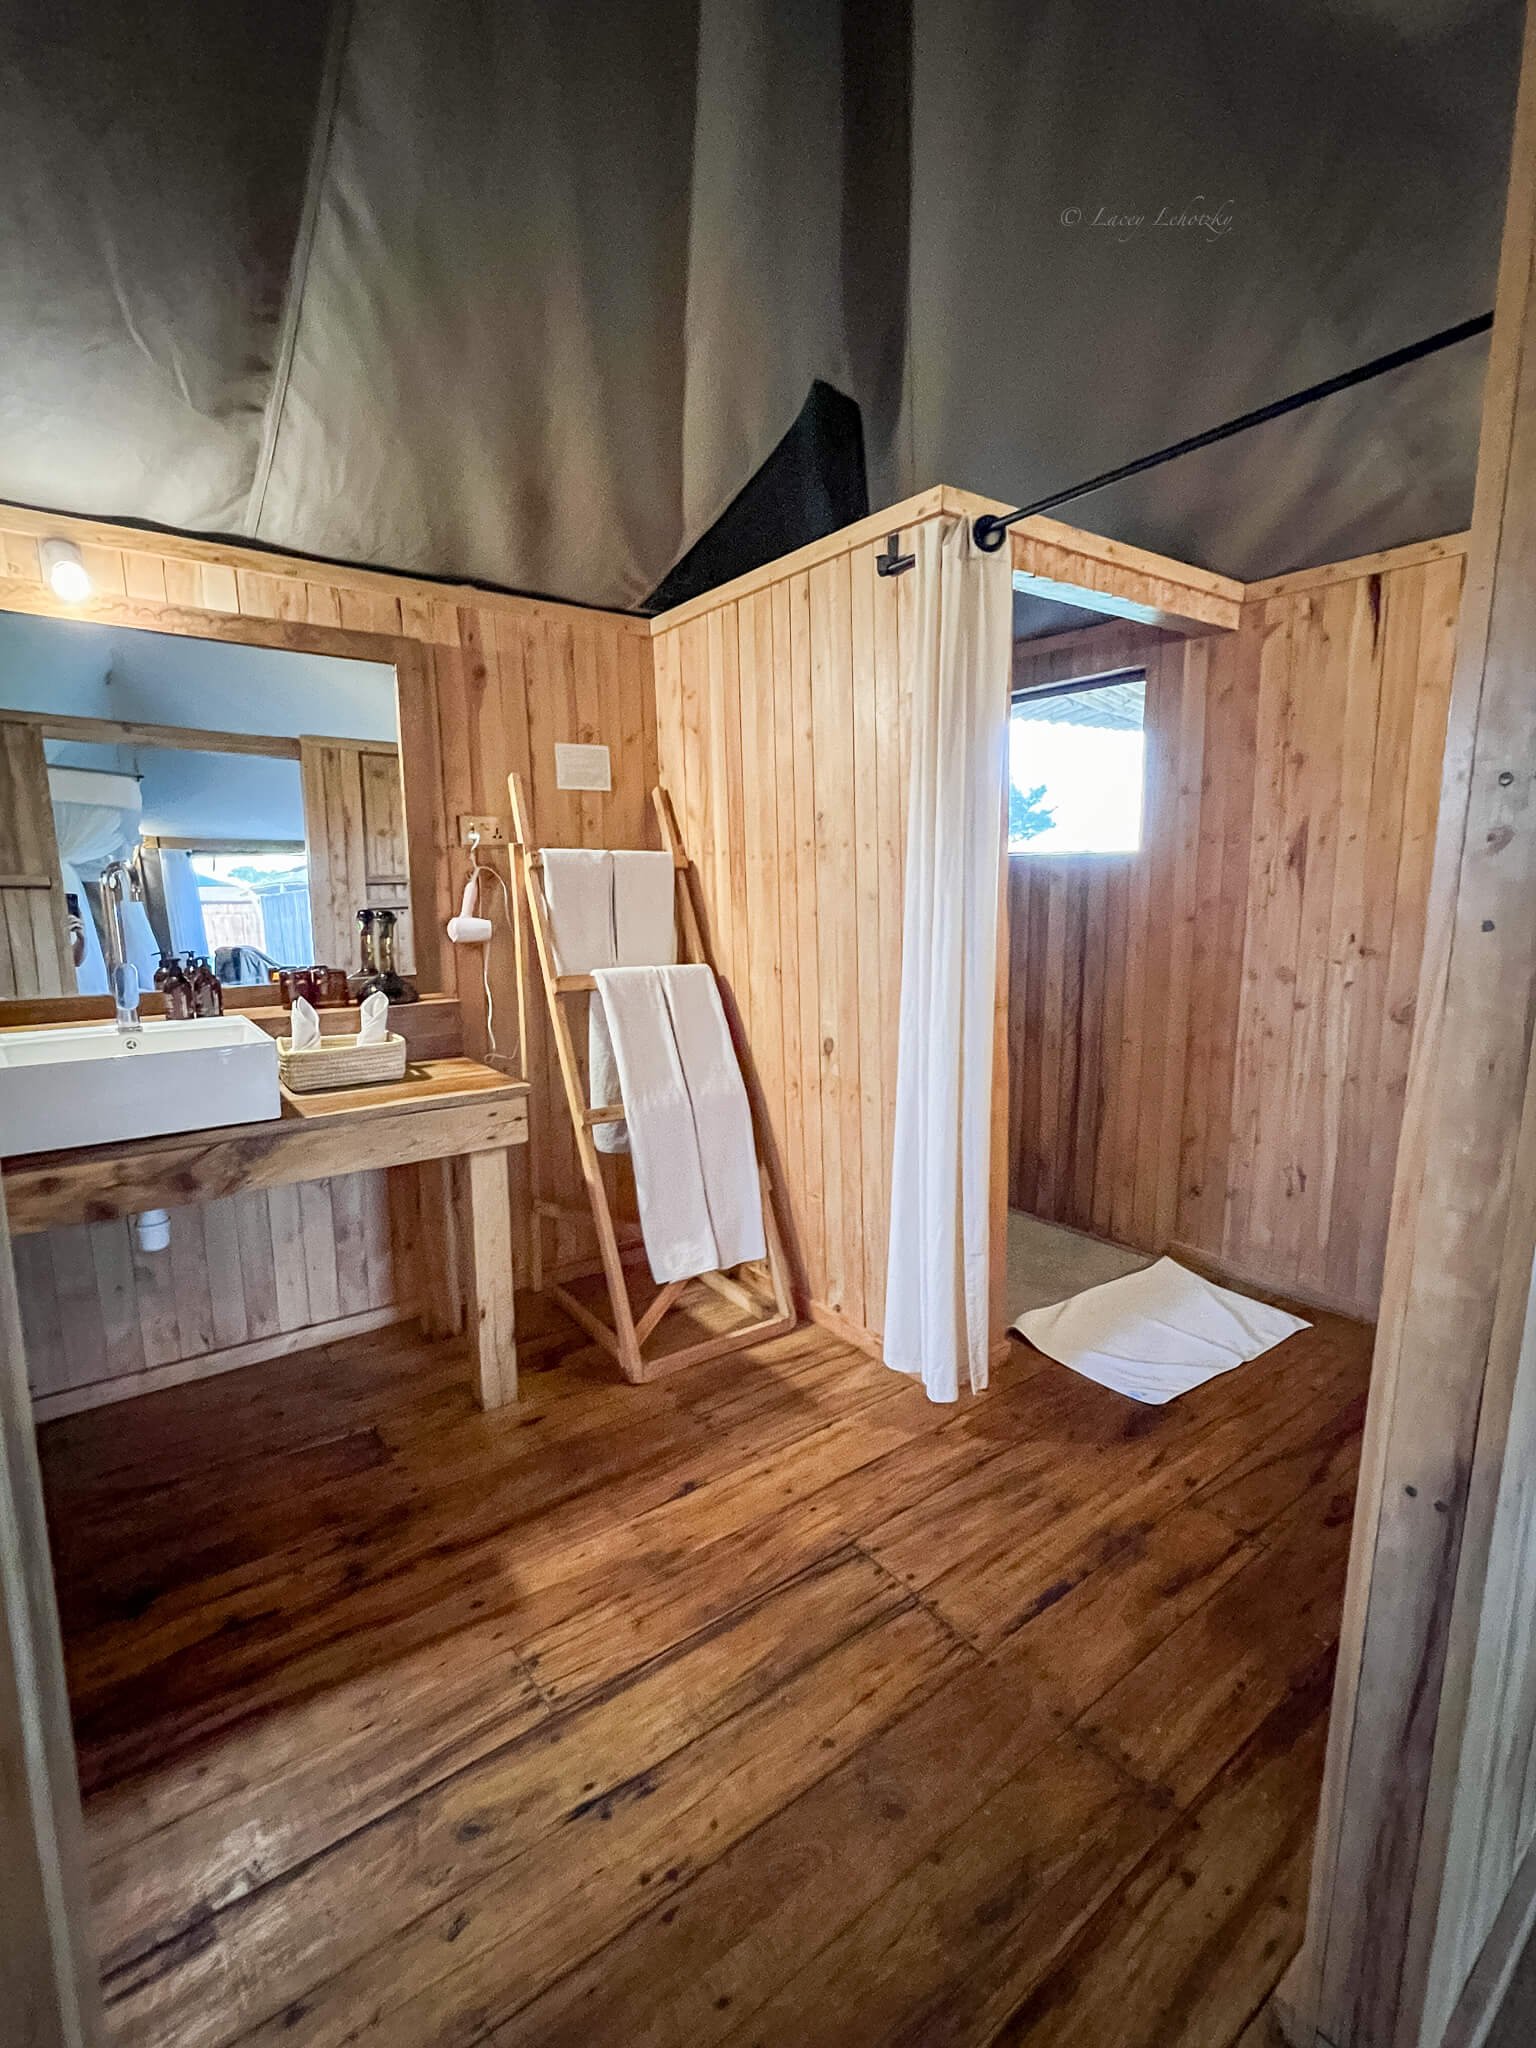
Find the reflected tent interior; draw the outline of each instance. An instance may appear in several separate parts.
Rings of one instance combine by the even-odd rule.
[[[124,945],[147,988],[163,955],[205,957],[225,985],[261,984],[279,967],[358,965],[358,910],[385,907],[400,913],[396,963],[412,971],[394,671],[387,664],[188,639],[4,612],[0,617],[0,752],[9,801],[0,809],[0,997],[101,996],[108,990],[100,877],[113,860],[137,864],[143,898],[124,905]]]

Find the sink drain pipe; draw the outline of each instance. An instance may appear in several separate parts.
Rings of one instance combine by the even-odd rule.
[[[166,1209],[155,1209],[139,1213],[132,1218],[132,1227],[135,1245],[141,1251],[147,1253],[165,1251],[170,1245],[170,1217]]]

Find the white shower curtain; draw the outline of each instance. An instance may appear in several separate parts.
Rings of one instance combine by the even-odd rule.
[[[987,1386],[989,1332],[990,1178],[995,990],[1007,742],[1012,600],[1010,550],[985,555],[975,548],[968,519],[945,517],[917,530],[917,635],[911,664],[912,728],[901,991],[884,1354],[889,1367],[920,1377],[932,1401],[957,1400],[962,1370],[973,1392]]]
[[[190,854],[184,850],[161,848],[160,859],[168,933],[172,952],[208,956],[209,946],[198,885]]]
[[[85,939],[85,957],[76,972],[78,994],[105,994],[108,981],[100,935],[84,880],[97,880],[105,863],[128,856],[139,841],[142,798],[138,782],[132,776],[104,771],[54,767],[48,769],[49,791],[65,891],[78,897]],[[142,905],[130,901],[123,905],[124,935],[130,957],[139,968],[143,987],[150,987],[159,952]]]

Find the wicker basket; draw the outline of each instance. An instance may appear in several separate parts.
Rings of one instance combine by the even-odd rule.
[[[280,1080],[285,1089],[297,1093],[400,1081],[407,1066],[407,1044],[402,1036],[390,1033],[380,1042],[363,1045],[351,1033],[324,1037],[318,1046],[296,1051],[288,1038],[277,1039]]]

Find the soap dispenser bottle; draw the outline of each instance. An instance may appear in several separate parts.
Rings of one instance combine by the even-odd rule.
[[[172,958],[167,961],[162,955],[162,968],[154,977],[164,999],[166,1019],[185,1022],[194,1016],[194,991],[179,959]]]
[[[223,1013],[222,987],[207,958],[199,955],[191,968],[190,981],[194,1015],[198,1017],[216,1017]]]

